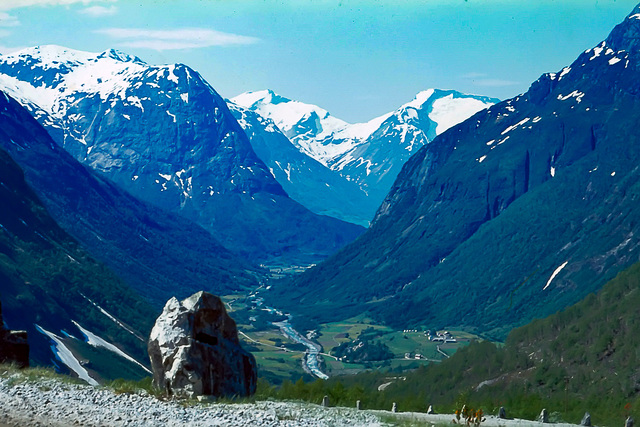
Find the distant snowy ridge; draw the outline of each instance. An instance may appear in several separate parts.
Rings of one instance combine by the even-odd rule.
[[[253,149],[261,160],[267,165],[272,175],[280,184],[290,197],[315,213],[329,216],[367,227],[376,207],[376,202],[369,199],[356,183],[347,181],[340,175],[300,150],[275,124],[271,119],[262,116],[255,112],[228,101],[230,110],[249,138]]]
[[[333,116],[326,110],[318,106],[288,99],[268,90],[244,93],[230,99],[233,103],[256,112],[265,118],[272,120],[279,129],[303,152],[328,167],[342,163],[338,160],[351,150],[364,142],[376,132],[391,117],[395,117],[400,124],[412,125],[411,121],[418,118],[417,110],[428,109],[428,117],[437,126],[428,139],[432,139],[436,135],[465,120],[475,113],[496,103],[497,99],[472,95],[466,95],[458,92],[429,89],[417,94],[413,100],[394,111],[375,118],[367,122],[351,124]]]
[[[254,118],[228,104],[233,118],[217,93],[198,73],[182,64],[151,66],[137,58],[114,50],[97,53],[79,52],[57,46],[39,46],[0,57],[0,86],[17,99],[44,125],[53,138],[78,160],[110,178],[136,196],[166,209],[182,213],[214,233],[227,248],[256,256],[281,252],[272,247],[273,235],[282,235],[282,227],[271,228],[247,218],[266,237],[256,244],[256,233],[247,231],[249,226],[225,226],[224,203],[235,204],[233,193],[263,206],[274,197],[254,198],[254,193],[263,192],[291,198],[315,213],[366,226],[385,197],[406,160],[440,133],[497,100],[435,89],[420,92],[412,101],[391,112],[364,123],[351,124],[333,116],[324,108],[287,99],[269,90],[243,94],[231,99],[235,105],[259,116]],[[292,205],[270,202],[268,209],[293,209]],[[307,243],[330,238],[315,234]],[[313,249],[303,253],[327,253]],[[340,241],[343,231],[333,239]],[[289,147],[305,157],[297,156]]]
[[[409,157],[440,134],[500,100],[481,96],[469,95],[449,90],[428,89],[417,94],[414,99],[395,110],[366,122],[351,124],[333,116],[326,110],[318,106],[288,99],[270,90],[244,93],[231,99],[229,104],[252,141],[254,148],[259,144],[263,147],[257,153],[290,195],[300,194],[299,201],[312,209],[318,202],[309,199],[311,194],[318,193],[328,207],[325,213],[345,220],[367,225],[391,187],[400,170]],[[277,142],[266,134],[276,134],[279,130],[299,152],[319,163],[348,183],[351,189],[347,197],[355,202],[353,207],[341,202],[332,203],[322,187],[326,181],[326,173],[315,173],[319,182],[312,184],[309,179],[292,178],[291,170],[303,170],[295,164],[280,161],[274,162],[284,149],[281,137]],[[263,118],[249,125],[246,113],[239,109],[256,113]],[[258,142],[256,136],[258,132],[256,123],[261,124],[264,130]],[[269,147],[265,147],[265,140],[271,140]],[[286,171],[286,175],[278,174],[278,170]]]
[[[275,124],[294,144],[302,152],[327,166],[327,160],[342,154],[350,147],[344,144],[329,146],[324,146],[316,142],[330,137],[335,133],[345,129],[350,125],[346,122],[331,116],[329,112],[317,106],[287,99],[269,90],[249,92],[236,96],[230,100],[234,103],[257,113],[261,116],[272,120]]]

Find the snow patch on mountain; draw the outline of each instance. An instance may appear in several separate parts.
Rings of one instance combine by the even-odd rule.
[[[550,277],[547,282],[543,289],[544,290],[546,290],[549,286],[555,277],[565,268],[568,263],[568,261],[565,261],[564,263],[559,266],[555,269]]]
[[[432,111],[429,115],[430,119],[437,123],[436,134],[438,135],[444,132],[450,128],[472,116],[474,114],[490,106],[485,102],[475,98],[454,98],[453,93],[444,97],[436,99],[433,103]]]
[[[146,371],[151,374],[153,373],[149,369],[129,355],[117,347],[113,344],[107,341],[83,327],[77,322],[72,320],[72,322],[82,333],[85,337],[85,342],[90,345],[96,347],[102,347],[126,359],[139,366]]]
[[[0,84],[5,92],[13,98],[18,100],[22,103],[34,103],[37,99],[37,105],[45,109],[50,110],[53,106],[58,95],[57,91],[43,86],[36,87],[30,84],[11,76],[0,74]]]
[[[57,359],[64,364],[81,379],[92,385],[97,386],[98,382],[90,376],[88,372],[81,364],[69,349],[65,345],[62,340],[62,338],[36,324],[35,326],[38,331],[49,338],[52,342],[51,349],[55,354]]]

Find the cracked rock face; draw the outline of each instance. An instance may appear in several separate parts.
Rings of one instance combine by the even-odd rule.
[[[191,397],[207,395],[219,397],[248,396],[256,391],[257,369],[254,357],[242,348],[239,342],[235,321],[228,315],[222,301],[218,297],[206,292],[199,292],[180,302],[174,297],[167,302],[162,313],[158,318],[151,332],[148,348],[153,374],[154,385],[173,395]]]

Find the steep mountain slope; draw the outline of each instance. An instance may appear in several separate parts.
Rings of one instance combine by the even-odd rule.
[[[639,416],[640,412],[638,399],[640,388],[640,372],[637,361],[638,327],[637,307],[640,302],[640,264],[636,263],[609,282],[596,294],[590,294],[578,303],[544,319],[539,319],[511,331],[504,346],[498,347],[489,342],[477,343],[459,351],[449,359],[407,375],[406,381],[391,385],[386,391],[388,400],[403,402],[421,394],[440,409],[451,406],[459,396],[464,395],[468,406],[489,408],[506,407],[508,415],[533,419],[545,407],[550,412],[559,412],[566,422],[578,423],[587,410],[591,415],[593,425],[614,425],[623,423],[627,415]]]
[[[250,92],[234,97],[231,101],[270,120],[264,122],[268,128],[272,122],[288,137],[299,152],[319,162],[348,183],[349,198],[358,202],[355,206],[342,204],[340,200],[328,201],[334,212],[338,212],[342,219],[358,218],[358,223],[368,223],[383,200],[405,161],[422,146],[450,127],[462,121],[478,111],[496,103],[498,100],[485,97],[462,94],[458,92],[429,89],[418,94],[415,99],[395,111],[376,118],[366,123],[350,124],[332,116],[325,110],[317,106],[290,100],[270,91]],[[307,172],[302,168],[298,168],[296,162],[278,163],[266,161],[265,148],[269,150],[268,158],[279,158],[285,144],[270,141],[275,131],[270,129],[264,138],[270,145],[256,152],[273,170],[282,169],[295,172]],[[297,199],[306,206],[313,194],[323,194],[324,182],[319,179],[311,181],[306,177],[303,182],[290,185],[297,188],[297,192],[307,194],[305,199]],[[287,184],[280,179],[280,183],[287,188]],[[252,133],[259,127],[254,125]],[[254,138],[250,138],[255,149]],[[291,181],[289,172],[286,180]]]
[[[55,143],[43,128],[13,99],[0,94],[0,146],[9,152],[25,171],[27,181],[38,194],[55,220],[79,241],[92,255],[112,268],[124,280],[160,308],[172,296],[187,296],[199,290],[207,290],[217,293],[231,292],[245,286],[254,286],[256,270],[221,246],[208,232],[187,220],[141,202],[108,181],[85,168]]]
[[[324,264],[300,277],[286,292],[290,308],[301,311],[315,308],[318,316],[330,316],[324,307],[342,308],[342,317],[364,308],[393,325],[465,325],[502,338],[511,327],[568,306],[605,283],[622,268],[638,260],[640,249],[638,240],[640,213],[636,207],[640,196],[640,142],[636,131],[640,117],[640,99],[636,83],[640,70],[640,56],[636,37],[640,32],[640,6],[601,44],[582,53],[576,61],[558,74],[544,74],[527,93],[482,111],[436,138],[407,162],[367,233]]]
[[[367,227],[381,201],[367,195],[357,183],[348,180],[311,157],[298,150],[291,142],[275,125],[271,119],[265,118],[253,111],[229,102],[229,107],[249,138],[253,149],[261,160],[268,166],[271,172],[287,193],[292,198],[315,213],[330,216]]]
[[[200,75],[184,65],[150,66],[138,59],[113,50],[97,54],[74,51],[54,46],[43,46],[0,57],[0,84],[27,105],[34,104],[41,108],[32,110],[35,117],[45,125],[54,139],[78,160],[98,171],[141,199],[194,220],[211,232],[228,248],[260,260],[284,256],[290,259],[305,258],[314,261],[328,255],[356,237],[363,229],[329,218],[315,215],[291,200],[254,153],[244,133],[222,99]]]
[[[58,226],[26,183],[21,169],[4,150],[0,148],[0,202],[3,207],[0,211],[0,298],[4,320],[10,328],[28,330],[31,360],[38,364],[51,364],[54,356],[49,347],[59,354],[59,359],[52,362],[60,367],[76,358],[62,349],[62,329],[70,336],[84,337],[78,324],[120,347],[140,361],[146,363],[146,341],[142,337],[147,336],[156,314],[150,306],[103,265],[95,261],[65,232]],[[85,368],[97,372],[107,369],[108,359],[103,354],[100,360],[92,360]],[[54,331],[60,342],[55,342],[39,331]],[[121,371],[121,376],[141,375],[130,367]],[[1,139],[7,138],[4,123],[0,132]],[[98,306],[111,313],[112,319],[103,313]],[[115,318],[127,325],[128,330],[116,322]],[[82,342],[77,340],[76,347],[82,347]]]

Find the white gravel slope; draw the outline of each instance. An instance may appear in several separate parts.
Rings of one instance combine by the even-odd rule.
[[[56,379],[42,378],[35,382],[26,381],[22,374],[9,374],[0,377],[0,427],[83,426],[250,426],[340,426],[437,425],[452,425],[453,414],[442,414],[434,415],[406,412],[392,413],[388,411],[370,410],[357,411],[353,408],[326,408],[316,405],[299,402],[284,402],[266,401],[242,404],[211,403],[207,404],[188,404],[178,401],[162,401],[152,396],[139,394],[117,394],[109,389],[65,382]],[[487,416],[481,427],[579,427],[573,424],[557,423],[549,424],[533,421],[514,419],[499,419],[494,416]]]
[[[13,384],[15,378],[0,378],[0,426],[129,426],[381,426],[386,424],[373,414],[346,408],[325,408],[315,405],[293,402],[257,402],[253,404],[198,404],[186,407],[177,402],[163,402],[153,397],[133,394],[115,394],[111,390],[82,385],[62,383],[55,380],[43,379],[37,382],[20,382]]]

